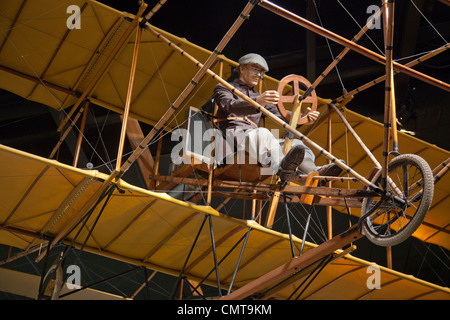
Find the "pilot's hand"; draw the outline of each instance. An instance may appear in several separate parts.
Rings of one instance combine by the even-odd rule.
[[[277,91],[273,90],[268,90],[263,93],[256,98],[256,102],[262,106],[269,105],[267,104],[272,104],[276,105],[278,103],[279,99],[279,94]]]
[[[311,108],[308,108],[308,112],[307,116],[308,120],[308,124],[310,124],[314,122],[319,118],[320,114],[320,112],[318,111],[311,111]]]

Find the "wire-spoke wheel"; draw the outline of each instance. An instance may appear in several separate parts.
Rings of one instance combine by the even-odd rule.
[[[412,235],[420,225],[428,212],[432,201],[434,190],[434,181],[432,172],[427,162],[422,158],[413,154],[405,154],[397,157],[390,161],[388,167],[388,172],[386,194],[380,197],[364,198],[362,205],[362,216],[367,215],[362,224],[363,234],[373,243],[380,246],[393,246],[402,242]],[[381,169],[374,177],[372,181],[377,186],[381,187]]]

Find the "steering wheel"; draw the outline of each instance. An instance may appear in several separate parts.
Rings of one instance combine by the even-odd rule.
[[[278,91],[280,98],[278,104],[278,108],[280,112],[284,118],[288,118],[288,113],[286,110],[284,105],[285,103],[294,104],[296,98],[300,93],[300,84],[306,90],[311,86],[310,82],[305,78],[298,75],[293,74],[285,77],[279,82],[277,91]],[[317,97],[314,89],[305,99],[301,100],[302,104],[307,103],[311,105],[309,110],[305,113],[301,113],[297,121],[297,125],[305,124],[309,121],[307,116],[310,111],[317,111]],[[290,83],[292,83],[293,95],[283,95],[283,89]]]

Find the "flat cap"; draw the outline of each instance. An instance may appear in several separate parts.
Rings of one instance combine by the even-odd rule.
[[[238,62],[239,62],[240,65],[251,64],[256,64],[263,68],[265,72],[268,72],[269,70],[268,65],[266,61],[261,55],[253,53],[249,53],[241,57]]]

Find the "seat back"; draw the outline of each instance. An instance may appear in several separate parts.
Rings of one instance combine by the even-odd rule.
[[[191,106],[186,112],[186,118],[184,135],[182,141],[182,158],[185,163],[201,164],[204,163],[210,165],[212,160],[215,167],[225,164],[227,157],[233,156],[234,152],[232,148],[227,142],[220,130],[212,125],[212,116],[209,114]],[[211,158],[211,153],[214,149],[214,158]]]

